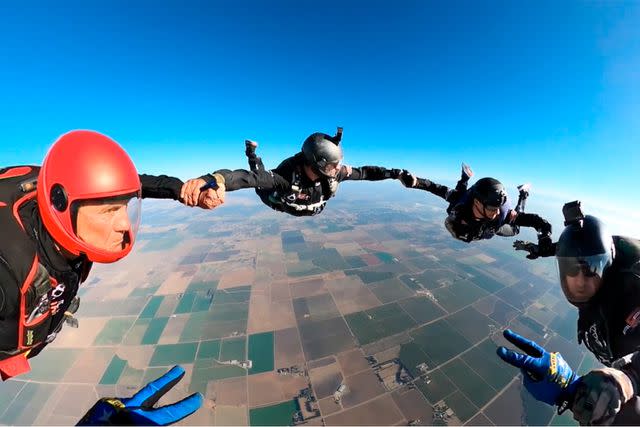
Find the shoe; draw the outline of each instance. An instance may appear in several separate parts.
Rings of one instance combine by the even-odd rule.
[[[524,197],[524,198],[528,197],[530,189],[531,189],[531,184],[529,183],[524,183],[526,184],[519,185],[517,188],[519,192],[520,196]]]
[[[247,156],[254,156],[258,143],[254,141],[249,140],[245,140],[245,146],[246,148],[245,152]]]
[[[464,163],[462,163],[462,175],[468,179],[472,177],[473,176],[473,172],[472,170],[469,166]]]

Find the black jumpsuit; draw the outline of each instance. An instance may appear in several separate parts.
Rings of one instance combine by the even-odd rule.
[[[224,168],[215,172],[222,175],[225,179],[225,186],[227,191],[233,191],[246,188],[255,188],[256,192],[264,203],[275,210],[284,212],[296,216],[311,216],[322,212],[328,199],[334,196],[340,182],[348,180],[358,180],[377,181],[387,179],[395,179],[399,177],[400,170],[374,166],[355,167],[351,168],[343,165],[335,178],[322,177],[316,181],[309,179],[303,169],[305,162],[303,154],[299,153],[286,159],[276,168],[272,170],[265,170],[260,159],[256,158],[258,163],[251,164],[251,171],[240,169],[232,171]]]

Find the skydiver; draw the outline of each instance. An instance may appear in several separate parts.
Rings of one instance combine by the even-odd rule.
[[[0,169],[0,297],[0,374],[3,380],[28,372],[30,368],[28,359],[34,357],[56,338],[65,322],[69,322],[79,305],[77,294],[79,285],[86,280],[93,262],[110,263],[125,257],[131,250],[135,241],[139,220],[141,198],[179,199],[183,184],[179,179],[166,176],[139,175],[131,159],[115,141],[97,132],[76,130],[62,135],[49,150],[41,166],[17,166]],[[209,209],[223,203],[213,188],[201,193],[194,205]]]
[[[336,135],[332,136],[318,132],[312,134],[304,141],[300,152],[282,161],[278,167],[272,170],[266,170],[262,161],[255,153],[257,142],[245,141],[246,153],[250,167],[249,171],[241,169],[235,170],[222,169],[211,174],[187,181],[185,197],[187,205],[198,199],[201,188],[214,184],[222,190],[233,191],[245,188],[255,188],[263,203],[275,210],[298,216],[310,216],[319,214],[324,208],[328,200],[334,196],[340,182],[347,180],[361,180],[376,181],[388,179],[398,179],[401,173],[401,169],[388,169],[376,166],[353,167],[341,164],[343,157],[343,151],[340,145],[342,137],[342,128],[338,128]]]
[[[445,221],[445,227],[454,238],[468,243],[475,240],[489,239],[496,235],[508,237],[518,234],[521,226],[535,228],[538,233],[539,244],[544,247],[552,243],[550,235],[552,230],[551,224],[537,214],[525,213],[525,205],[529,194],[530,184],[525,184],[518,186],[519,196],[515,210],[511,208],[504,185],[494,178],[482,178],[469,188],[467,188],[468,182],[473,175],[471,168],[463,163],[461,176],[454,189],[433,182],[427,179],[419,178],[405,170],[401,173],[400,180],[405,187],[427,191],[440,197],[449,203],[447,210],[448,215]]]
[[[497,354],[505,361],[523,370],[525,386],[538,400],[572,410],[574,419],[582,425],[640,424],[640,327],[640,241],[627,237],[610,235],[601,221],[595,217],[582,214],[579,201],[566,203],[563,209],[566,228],[550,249],[543,249],[532,243],[519,241],[514,242],[515,249],[528,251],[531,259],[556,255],[561,288],[568,302],[576,307],[579,315],[577,327],[578,343],[583,343],[606,368],[596,369],[581,377],[575,374],[557,353],[550,353],[527,339],[506,331],[504,335],[528,354],[524,355],[500,347]],[[552,366],[555,362],[556,367],[554,375]]]

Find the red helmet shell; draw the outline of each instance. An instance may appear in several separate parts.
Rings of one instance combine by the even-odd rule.
[[[140,180],[134,164],[126,152],[112,139],[95,131],[83,130],[74,130],[63,135],[53,144],[46,156],[38,176],[37,197],[39,211],[45,226],[56,242],[69,252],[75,255],[85,254],[90,261],[108,263],[116,261],[127,255],[133,246],[134,236],[122,251],[114,252],[99,249],[86,244],[77,237],[73,229],[70,207],[75,200],[102,199],[129,194],[140,194],[141,190]]]

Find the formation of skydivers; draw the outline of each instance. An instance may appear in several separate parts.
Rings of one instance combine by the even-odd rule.
[[[505,187],[495,178],[481,178],[468,188],[473,172],[464,164],[456,188],[449,188],[403,170],[372,166],[353,167],[342,164],[342,127],[333,136],[318,132],[305,139],[300,152],[282,161],[274,170],[267,170],[256,151],[258,144],[247,140],[244,147],[250,169],[223,169],[183,182],[175,177],[139,175],[129,156],[115,141],[95,131],[72,131],[61,136],[51,147],[41,166],[16,166],[0,169],[0,311],[0,374],[6,379],[29,371],[29,360],[55,339],[65,323],[77,326],[74,314],[79,305],[78,288],[88,276],[93,262],[112,263],[128,255],[135,241],[139,220],[141,197],[175,199],[186,205],[212,209],[224,203],[226,192],[252,187],[263,202],[272,209],[296,216],[312,216],[322,212],[342,181],[398,179],[405,187],[429,192],[447,201],[445,226],[454,238],[467,242],[519,234],[520,227],[533,227],[538,234],[538,243],[514,241],[514,249],[528,252],[527,259],[556,256],[561,288],[567,300],[578,309],[578,342],[583,344],[606,366],[579,376],[558,353],[549,352],[536,343],[507,329],[503,336],[520,351],[499,346],[496,353],[503,361],[522,370],[524,386],[535,398],[571,413],[583,425],[640,424],[640,327],[640,240],[610,235],[601,221],[582,212],[579,201],[564,205],[565,228],[556,242],[552,242],[552,225],[537,214],[524,212],[530,185],[520,185],[517,205],[512,210]],[[84,425],[125,424],[170,424],[191,414],[203,404],[199,392],[179,402],[160,408],[153,407],[160,397],[184,376],[182,368],[176,367],[131,398],[101,398],[80,421]]]

